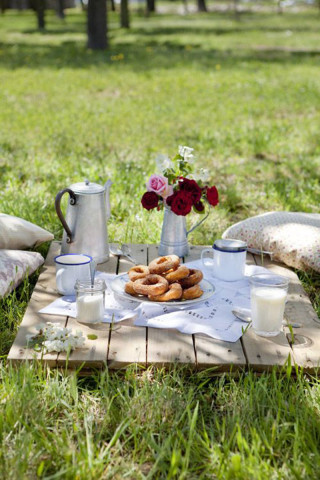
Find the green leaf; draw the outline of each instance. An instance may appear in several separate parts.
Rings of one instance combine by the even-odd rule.
[[[43,469],[44,471],[45,462],[43,461],[42,460],[37,469],[37,475],[39,478],[42,477]]]
[[[88,333],[87,338],[91,340],[95,340],[99,337],[97,335],[93,334],[89,334]]]

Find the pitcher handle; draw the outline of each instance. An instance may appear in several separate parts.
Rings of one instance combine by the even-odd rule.
[[[75,194],[71,189],[67,188],[62,190],[56,195],[55,202],[55,207],[58,217],[62,223],[63,227],[67,234],[67,243],[72,243],[72,233],[65,219],[61,210],[61,200],[62,196],[66,193],[68,193],[70,197],[70,204],[75,206],[76,202],[76,198]]]
[[[189,230],[186,233],[187,236],[198,227],[206,220],[210,213],[210,209],[209,212],[197,223]]]

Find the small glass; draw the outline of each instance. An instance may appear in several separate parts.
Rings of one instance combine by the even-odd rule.
[[[251,294],[251,307],[252,327],[256,334],[260,336],[276,336],[281,332],[289,281],[287,278],[270,273],[266,273],[264,274],[258,274],[250,276]]]
[[[93,286],[90,281],[77,281],[75,286],[76,294],[77,320],[82,323],[98,323],[103,322],[105,306],[105,295],[106,285],[104,280],[99,279],[95,279]]]

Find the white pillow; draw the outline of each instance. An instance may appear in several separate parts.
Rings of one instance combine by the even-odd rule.
[[[44,262],[43,256],[36,252],[32,252],[16,250],[0,250],[0,297],[3,297],[9,293],[21,283],[25,276],[30,275],[36,271]]]
[[[284,263],[289,266],[303,270],[314,270],[320,273],[320,214],[301,213],[291,212],[271,212],[249,218],[230,227],[222,234],[223,238],[233,238],[246,241],[249,247],[270,251],[274,253],[273,259]]]
[[[10,249],[17,250],[21,249],[32,248],[46,241],[51,241],[54,237],[51,233],[36,225],[23,219],[2,213],[0,213],[0,249]]]

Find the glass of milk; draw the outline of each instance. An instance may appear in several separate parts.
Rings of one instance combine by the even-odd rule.
[[[105,306],[105,295],[106,285],[104,280],[96,279],[92,285],[90,281],[77,281],[75,286],[76,294],[77,321],[81,323],[98,323],[103,322]]]
[[[279,334],[282,329],[282,324],[286,301],[289,281],[287,278],[270,273],[263,274],[258,274],[250,276],[251,294],[251,305],[252,327],[256,334],[262,336],[275,336]]]

